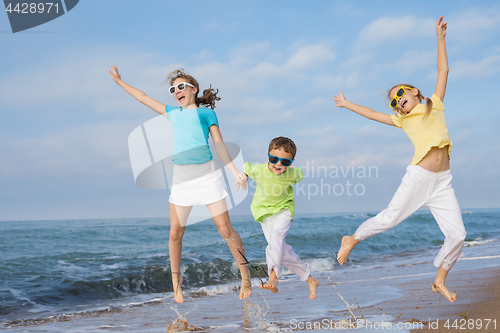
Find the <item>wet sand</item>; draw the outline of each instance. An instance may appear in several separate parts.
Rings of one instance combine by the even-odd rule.
[[[214,295],[187,295],[185,304],[175,304],[170,296],[145,303],[107,311],[103,311],[29,324],[19,323],[5,330],[13,332],[84,332],[125,331],[135,333],[176,332],[193,330],[222,333],[247,332],[249,328],[254,332],[311,332],[324,331],[336,332],[340,330],[322,326],[324,322],[338,323],[352,319],[346,303],[352,306],[352,312],[356,319],[363,319],[376,323],[392,323],[392,328],[371,330],[358,327],[357,331],[392,332],[410,332],[409,324],[413,321],[413,328],[421,327],[420,322],[433,328],[415,329],[411,332],[483,332],[488,319],[496,320],[496,330],[492,321],[487,331],[500,331],[500,258],[484,260],[472,260],[459,262],[460,269],[450,272],[446,285],[460,297],[453,305],[441,295],[433,292],[430,287],[434,278],[435,269],[430,263],[392,267],[388,270],[385,266],[369,268],[339,269],[314,276],[320,280],[317,299],[310,301],[307,284],[295,278],[286,278],[280,282],[280,292],[275,294],[259,289],[259,281],[253,281],[253,294],[249,301],[243,301],[238,298],[237,284],[227,285],[231,292]],[[317,329],[308,329],[307,324],[300,327],[299,323],[318,323]],[[469,320],[473,320],[473,329],[468,328]],[[444,326],[448,318],[450,329]],[[479,330],[478,320],[483,323]],[[458,328],[452,328],[455,321]],[[439,328],[434,330],[436,321]],[[401,327],[394,327],[401,322]]]
[[[429,278],[396,285],[396,287],[402,289],[405,296],[399,299],[379,304],[375,306],[382,313],[394,316],[397,321],[415,322],[419,321],[424,323],[427,327],[412,330],[413,333],[423,333],[432,332],[436,333],[447,332],[459,332],[470,331],[475,332],[492,331],[500,331],[500,267],[482,268],[473,270],[451,271],[447,280],[447,287],[458,294],[458,298],[455,303],[451,303],[443,296],[435,293],[430,289],[433,279]],[[494,322],[496,318],[496,329]]]

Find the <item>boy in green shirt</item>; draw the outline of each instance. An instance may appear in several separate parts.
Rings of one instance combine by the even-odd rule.
[[[296,147],[291,139],[283,137],[279,137],[272,140],[269,145],[268,154],[269,163],[260,164],[244,163],[244,171],[247,176],[255,180],[257,186],[251,206],[251,210],[255,219],[260,222],[268,244],[266,251],[266,260],[270,276],[268,282],[261,288],[270,290],[274,293],[278,292],[278,280],[281,275],[281,264],[300,277],[301,281],[307,281],[310,291],[310,299],[316,298],[316,291],[319,281],[310,275],[311,270],[309,265],[303,262],[293,250],[291,246],[285,243],[285,238],[294,216],[294,194],[292,186],[301,181],[304,177],[302,170],[291,166],[296,153]]]

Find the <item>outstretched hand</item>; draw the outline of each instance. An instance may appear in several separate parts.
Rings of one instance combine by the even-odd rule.
[[[111,67],[113,70],[113,72],[109,71],[108,72],[111,76],[114,81],[117,82],[120,80],[121,80],[121,73],[120,75],[116,66],[111,66]]]
[[[337,105],[335,106],[340,107],[345,107],[345,104],[346,100],[344,96],[341,91],[339,91],[339,95],[335,95],[334,98],[334,100]]]
[[[241,186],[242,191],[247,189],[247,180],[248,178],[246,174],[244,173],[239,173],[235,175],[236,181],[233,185],[237,185],[237,187],[236,191],[238,191]]]
[[[444,22],[443,17],[442,15],[438,20],[436,26],[436,30],[438,37],[440,36],[444,37],[446,36],[447,22]]]

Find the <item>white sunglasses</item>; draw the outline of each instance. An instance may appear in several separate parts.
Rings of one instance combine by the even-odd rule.
[[[176,90],[176,87],[178,91],[182,91],[185,90],[186,86],[186,85],[194,88],[195,86],[187,82],[181,82],[174,86],[171,86],[169,89],[170,94],[174,94]]]

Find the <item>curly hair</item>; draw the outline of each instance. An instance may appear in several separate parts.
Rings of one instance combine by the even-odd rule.
[[[268,154],[271,150],[275,149],[279,149],[281,148],[286,152],[292,154],[292,159],[294,159],[296,154],[297,149],[296,146],[292,140],[288,138],[284,137],[277,137],[272,140],[269,145]]]
[[[219,90],[214,90],[210,84],[209,88],[204,90],[202,97],[198,97],[198,92],[200,91],[198,81],[191,76],[185,73],[184,69],[181,68],[173,71],[168,75],[167,80],[172,85],[176,79],[181,78],[192,84],[196,87],[197,91],[195,98],[195,102],[198,107],[201,105],[206,106],[212,109],[216,108],[215,107],[215,102],[220,100],[220,97],[217,96]]]
[[[433,103],[431,99],[424,97],[420,90],[414,86],[409,84],[398,84],[389,89],[387,93],[387,96],[390,102],[390,92],[394,89],[399,87],[404,86],[411,88],[416,88],[418,91],[417,97],[421,103],[423,99],[427,99],[426,100],[425,104],[426,110],[422,119],[422,121],[425,121],[429,116],[432,110]],[[393,108],[393,110],[396,115],[405,115],[405,114],[401,107],[397,106]]]

